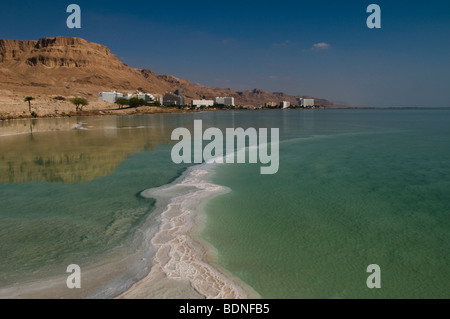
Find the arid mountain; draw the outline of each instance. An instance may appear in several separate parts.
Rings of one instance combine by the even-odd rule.
[[[92,99],[96,99],[99,91],[134,91],[139,88],[151,93],[162,94],[181,88],[188,101],[204,97],[211,99],[217,96],[230,96],[235,98],[237,104],[259,106],[269,102],[289,101],[293,103],[297,103],[295,96],[289,96],[282,93],[269,93],[258,89],[241,92],[229,89],[207,87],[168,75],[156,75],[152,70],[143,70],[129,67],[120,61],[107,47],[78,38],[54,37],[56,38],[45,38],[35,41],[0,40],[0,95],[9,92],[18,95],[78,96],[79,95]],[[317,103],[326,106],[331,106],[330,102],[317,98]]]

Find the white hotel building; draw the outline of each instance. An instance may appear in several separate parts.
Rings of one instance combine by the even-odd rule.
[[[233,97],[216,97],[214,102],[215,102],[216,105],[221,105],[230,106],[234,107],[235,105],[235,101]]]
[[[115,92],[116,91],[112,91],[108,92],[100,92],[99,95],[99,99],[110,103],[116,103],[117,99],[125,97],[123,95],[123,94]]]
[[[116,101],[120,98],[124,98],[128,100],[132,98],[137,98],[145,100],[148,103],[154,103],[157,99],[154,95],[147,93],[138,93],[128,94],[128,96],[125,96],[121,93],[119,93],[115,91],[111,91],[109,92],[100,92],[99,95],[99,99],[110,103],[116,103]]]
[[[314,107],[315,105],[315,100],[313,99],[306,99],[300,98],[299,101],[299,106],[304,107]]]
[[[134,93],[132,94],[128,94],[128,99],[135,98],[143,99],[144,100],[148,103],[154,103],[157,99],[154,95],[147,93]]]
[[[286,109],[290,107],[291,105],[289,101],[284,101],[280,103],[280,107],[283,109]]]
[[[213,107],[214,105],[214,101],[212,100],[192,100],[191,104],[193,108],[194,107]]]

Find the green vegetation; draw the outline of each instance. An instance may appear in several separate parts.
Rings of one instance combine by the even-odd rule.
[[[87,100],[86,99],[77,97],[70,100],[70,102],[76,106],[76,112],[81,111],[82,111],[83,107],[88,105],[89,104]]]
[[[123,109],[125,107],[123,106],[128,106],[129,104],[129,100],[125,98],[118,98],[116,101],[116,103],[119,107],[119,109]]]
[[[130,107],[135,108],[140,106],[144,106],[148,104],[147,103],[144,99],[140,99],[136,97],[132,98],[128,101]]]
[[[158,101],[156,101],[150,104],[145,100],[144,99],[140,99],[136,97],[130,99],[122,98],[118,98],[116,101],[116,103],[119,107],[119,109],[123,109],[126,106],[130,106],[128,107],[135,108],[141,106],[151,105],[152,106],[156,106],[160,107],[161,105],[162,104]]]
[[[30,96],[26,96],[28,97],[25,97],[24,101],[27,102],[28,102],[29,106],[29,112],[31,112],[31,101],[35,99],[34,98]]]

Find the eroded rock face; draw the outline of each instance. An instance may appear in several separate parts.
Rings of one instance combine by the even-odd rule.
[[[293,105],[297,103],[295,96],[291,96],[280,93],[271,93],[258,89],[241,92],[230,89],[208,87],[169,75],[156,75],[153,71],[132,68],[121,62],[106,46],[90,42],[80,38],[60,37],[41,38],[37,41],[0,40],[0,89],[12,92],[16,95],[60,96],[82,96],[87,98],[96,99],[98,92],[113,90],[127,92],[134,91],[140,88],[148,92],[161,95],[181,88],[188,104],[193,99],[205,98],[210,99],[220,96],[234,97],[237,105],[260,106],[271,101],[275,102],[288,101]],[[316,99],[321,105],[330,105],[329,101]]]
[[[53,37],[55,38],[43,38],[37,41],[0,40],[0,62],[4,63],[11,62],[23,62],[31,66],[43,65],[50,68],[59,67],[75,68],[80,67],[101,66],[121,70],[127,68],[124,64],[118,60],[117,56],[113,55],[108,48],[102,45],[89,42],[83,39],[79,38]]]
[[[37,41],[29,41],[9,40],[0,40],[0,63],[7,61],[13,61],[20,57],[23,53],[31,51],[36,45]]]
[[[0,83],[3,89],[8,90],[16,94],[73,96],[78,95],[96,98],[99,91],[120,90],[129,90],[133,91],[140,87],[150,92],[164,92],[169,89],[169,85],[162,86],[157,83],[150,83],[157,76],[149,74],[144,74],[139,70],[131,68],[123,63],[105,46],[87,41],[81,38],[54,37],[50,38],[43,38],[37,41],[0,40]]]

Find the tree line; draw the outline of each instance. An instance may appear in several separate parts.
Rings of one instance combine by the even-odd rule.
[[[161,106],[161,102],[157,101],[150,103],[149,104],[146,100],[134,97],[130,99],[122,98],[117,99],[116,103],[120,109],[124,109],[122,108],[127,107],[135,108],[141,106]],[[81,112],[85,106],[90,105],[87,99],[79,97],[76,97],[69,100],[75,107],[77,112]],[[31,96],[24,97],[24,102],[28,102],[28,108],[30,113],[35,113],[32,110],[31,102],[35,100],[35,98]],[[61,97],[54,98],[60,100],[65,100],[65,98]]]
[[[119,107],[119,109],[123,109],[124,107],[128,107],[135,108],[141,106],[145,106],[149,105],[154,106],[161,106],[161,102],[157,101],[150,103],[149,104],[146,100],[135,97],[129,99],[123,98],[117,98],[116,103]]]

